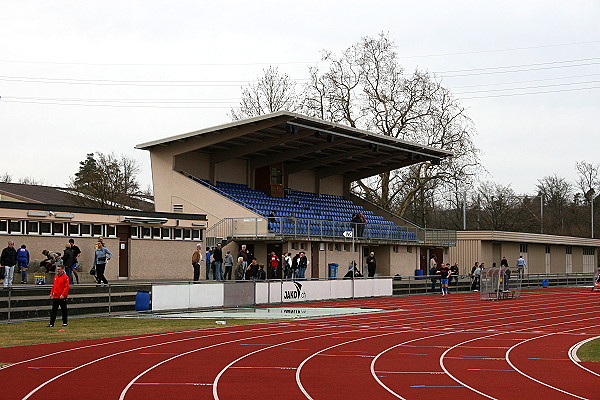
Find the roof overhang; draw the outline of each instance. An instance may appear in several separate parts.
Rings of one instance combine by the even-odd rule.
[[[175,155],[192,152],[210,153],[213,164],[218,164],[234,159],[247,159],[251,168],[259,168],[280,162],[284,163],[284,170],[287,174],[307,170],[314,170],[318,179],[334,175],[342,175],[351,180],[356,180],[425,161],[437,164],[445,157],[452,156],[452,152],[390,137],[355,128],[285,111],[274,113],[229,123],[201,130],[140,144],[135,148],[152,151],[158,149],[171,151]]]

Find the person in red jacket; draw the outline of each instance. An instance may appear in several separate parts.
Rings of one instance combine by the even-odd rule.
[[[69,277],[64,272],[64,265],[56,265],[56,274],[54,278],[54,281],[50,296],[52,300],[52,305],[49,327],[53,327],[56,319],[58,308],[60,305],[63,323],[63,326],[68,326],[68,320],[67,307],[66,303],[70,285]]]

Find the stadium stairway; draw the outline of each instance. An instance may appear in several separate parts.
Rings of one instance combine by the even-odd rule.
[[[99,287],[95,285],[73,285],[70,290],[68,304],[69,315],[100,314],[106,314],[125,311],[135,311],[136,297],[138,291],[151,291],[151,285],[146,283],[138,284],[117,284],[109,286]],[[4,289],[0,291],[0,320],[18,320],[48,318],[50,313],[51,301],[48,297],[51,285],[43,285],[37,286],[15,286],[10,290]]]

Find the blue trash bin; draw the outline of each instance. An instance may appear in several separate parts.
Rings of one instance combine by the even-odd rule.
[[[416,269],[418,270],[415,270],[415,273],[416,279],[420,280],[423,279],[424,271],[420,269]]]
[[[542,281],[542,286],[543,288],[547,288],[549,285],[549,281],[545,279],[543,280]]]
[[[145,311],[150,309],[150,292],[148,291],[138,291],[138,292],[136,296],[136,305],[135,307],[136,311]]]
[[[336,279],[337,277],[337,273],[339,265],[340,264],[334,263],[330,263],[328,264],[329,270],[329,278],[332,279]]]

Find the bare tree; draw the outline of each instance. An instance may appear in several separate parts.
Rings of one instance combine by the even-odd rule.
[[[137,177],[139,168],[135,160],[124,155],[118,156],[113,154],[93,153],[87,155],[85,160],[80,162],[80,169],[70,181],[67,187],[74,192],[73,200],[83,206],[106,208],[135,208],[135,198],[141,194],[140,187]]]
[[[434,195],[446,185],[458,180],[468,181],[475,173],[479,165],[478,152],[472,141],[475,131],[462,106],[440,82],[426,72],[416,71],[407,77],[398,62],[394,44],[384,33],[375,38],[365,37],[338,56],[330,52],[324,52],[323,61],[329,63],[329,69],[320,73],[317,68],[310,69],[310,79],[304,90],[302,110],[309,115],[368,130],[384,135],[453,151],[455,156],[442,161],[440,166],[428,162],[417,164],[405,169],[383,173],[375,177],[357,182],[353,189],[381,206],[391,209],[404,216],[414,205],[417,195],[421,197],[423,206],[427,205],[426,196]]]
[[[539,195],[543,195],[545,210],[544,226],[548,227],[547,231],[556,234],[566,234],[569,232],[566,220],[569,213],[573,191],[573,185],[561,177],[556,175],[547,176],[539,180],[536,186]]]
[[[270,66],[269,68],[263,71],[263,76],[258,79],[256,83],[252,83],[242,90],[242,93],[239,110],[235,109],[231,109],[231,116],[233,120],[238,120],[257,116],[282,110],[292,111],[296,111],[298,107],[298,97],[295,92],[296,86],[296,82],[290,78],[288,74],[279,72],[278,68]]]
[[[600,186],[600,179],[599,175],[600,169],[600,164],[593,164],[583,161],[575,163],[578,175],[577,185],[586,201],[590,203],[595,196],[599,186]]]

